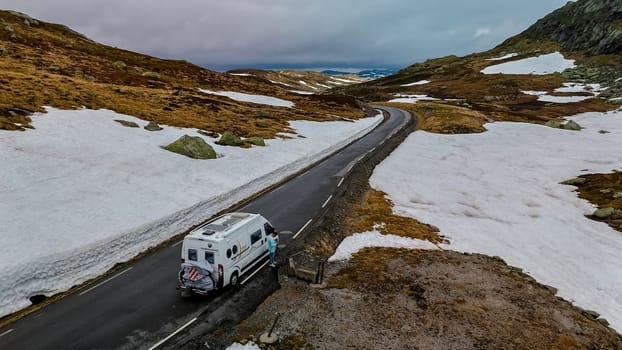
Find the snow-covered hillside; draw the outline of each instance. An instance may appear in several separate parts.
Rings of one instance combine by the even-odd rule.
[[[37,114],[32,117],[35,129],[24,132],[0,131],[0,291],[0,317],[30,305],[28,297],[38,294],[55,294],[100,274],[113,266],[174,235],[299,170],[365,133],[382,120],[381,116],[353,122],[316,122],[294,121],[289,125],[305,138],[266,140],[266,146],[247,149],[215,145],[214,139],[205,138],[221,157],[214,160],[195,160],[167,151],[161,148],[185,134],[198,137],[196,130],[167,127],[158,132],[149,132],[141,128],[127,128],[113,120],[122,119],[145,125],[145,121],[106,110],[78,110],[68,111],[49,109],[47,114]]]
[[[605,224],[590,220],[583,215],[593,213],[594,207],[573,193],[574,187],[559,183],[585,173],[605,173],[622,170],[622,111],[606,113],[588,113],[570,118],[586,128],[581,131],[568,131],[530,124],[501,122],[486,124],[487,132],[479,134],[443,135],[419,131],[409,136],[405,142],[376,168],[370,182],[373,187],[387,193],[398,215],[407,216],[436,226],[451,242],[441,248],[502,257],[510,265],[519,267],[539,281],[557,288],[558,294],[579,306],[598,311],[617,330],[622,332],[622,235]],[[408,238],[396,244],[395,237],[366,233],[353,236],[342,243],[333,259],[347,258],[349,254],[363,246],[399,246],[426,247]]]

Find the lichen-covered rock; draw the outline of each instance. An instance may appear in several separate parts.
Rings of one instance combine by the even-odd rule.
[[[557,120],[553,119],[546,122],[545,125],[546,126],[554,128],[561,128],[562,126],[561,122]]]
[[[160,74],[156,72],[148,71],[141,74],[141,75],[145,77],[156,79],[160,79]]]
[[[233,146],[240,146],[244,145],[242,139],[238,136],[230,132],[226,131],[227,132],[224,132],[220,138],[216,143],[220,145]]]
[[[164,148],[165,149],[170,151],[176,153],[195,159],[213,159],[217,158],[216,153],[212,147],[208,144],[200,137],[196,136],[192,137],[188,135],[184,135],[178,139]]]
[[[571,120],[562,125],[562,127],[563,129],[568,130],[578,131],[582,130],[582,127],[577,123]]]
[[[571,179],[561,182],[561,184],[566,185],[577,185],[582,184],[586,182],[586,179],[584,178],[579,177]]]
[[[595,211],[592,215],[598,218],[604,219],[614,214],[615,210],[614,208],[608,207],[606,208],[601,208]]]
[[[115,61],[112,65],[116,68],[124,68],[128,66],[124,63],[126,62],[120,61]]]
[[[131,121],[121,120],[114,120],[117,122],[126,127],[138,128],[140,126],[136,123]]]
[[[248,137],[250,138],[246,138],[245,141],[249,142],[254,145],[259,146],[265,146],[265,142],[263,138],[259,137]]]
[[[152,131],[159,131],[164,129],[161,127],[156,123],[151,121],[146,125],[144,127],[145,130]]]

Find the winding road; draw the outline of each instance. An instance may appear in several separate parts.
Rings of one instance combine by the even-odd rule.
[[[96,280],[62,299],[0,329],[0,349],[163,349],[172,347],[176,337],[190,337],[201,334],[221,324],[234,324],[253,311],[255,306],[278,288],[274,269],[264,268],[265,264],[241,277],[241,285],[223,290],[208,298],[200,297],[182,299],[175,288],[180,256],[180,241],[156,250],[142,258],[124,266],[115,274]],[[409,113],[395,108],[379,107],[389,113],[389,117],[371,132],[295,177],[235,210],[262,213],[281,233],[279,256],[284,257],[302,248],[302,239],[315,220],[325,214],[331,201],[356,163],[408,124],[412,117]]]

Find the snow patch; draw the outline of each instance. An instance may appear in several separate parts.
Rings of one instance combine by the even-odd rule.
[[[565,59],[561,53],[555,52],[556,53],[547,54],[504,63],[487,67],[480,72],[484,74],[531,74],[538,75],[551,74],[557,72],[561,72],[566,69],[575,67],[574,60]]]
[[[420,85],[424,85],[430,83],[430,81],[428,80],[422,80],[411,83],[400,85],[403,87],[415,86]]]
[[[425,249],[430,250],[439,249],[436,245],[428,241],[398,236],[390,234],[386,235],[376,231],[366,231],[368,232],[358,233],[347,237],[341,242],[336,251],[328,260],[330,262],[344,260],[349,260],[353,254],[366,247],[384,247],[397,248],[420,249]]]
[[[587,219],[584,215],[592,213],[596,207],[577,197],[573,187],[559,184],[564,180],[576,177],[586,168],[591,173],[609,172],[613,169],[622,170],[622,154],[611,150],[622,150],[622,111],[604,113],[588,113],[570,118],[585,128],[579,132],[555,129],[533,124],[501,122],[486,124],[487,132],[479,134],[441,135],[418,131],[412,134],[386,159],[376,168],[370,180],[372,187],[385,192],[393,203],[395,213],[437,226],[450,243],[442,246],[446,249],[500,256],[510,265],[519,267],[542,283],[557,287],[559,295],[584,308],[595,310],[605,317],[617,331],[622,331],[622,235],[605,224]],[[611,133],[600,134],[599,130],[606,130]]]
[[[416,103],[420,101],[424,101],[439,100],[436,98],[430,97],[424,94],[416,94],[412,95],[402,94],[395,94],[397,98],[389,100],[388,102],[410,103]]]
[[[224,96],[237,101],[254,103],[280,107],[286,107],[291,108],[295,106],[293,102],[277,98],[263,95],[258,95],[250,94],[228,91],[213,91],[205,89],[199,89],[202,93]]]

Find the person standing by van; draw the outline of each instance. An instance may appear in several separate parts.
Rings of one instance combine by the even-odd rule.
[[[269,235],[267,239],[269,256],[269,262],[271,267],[275,267],[276,266],[275,261],[275,257],[277,246],[277,234],[276,230],[272,230],[271,234]]]

